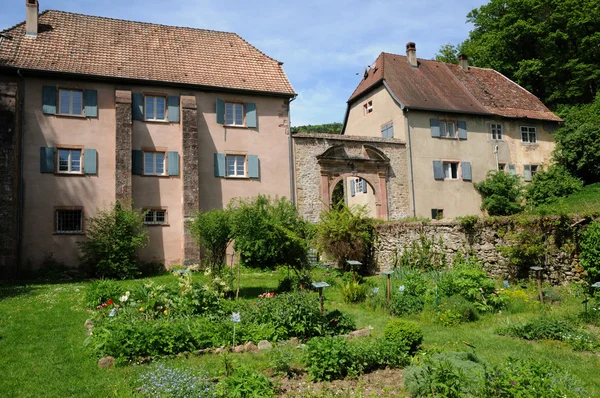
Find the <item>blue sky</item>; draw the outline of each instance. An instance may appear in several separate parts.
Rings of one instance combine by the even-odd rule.
[[[417,45],[417,55],[421,58],[432,58],[441,45],[449,42],[455,44],[464,40],[472,26],[465,23],[468,11],[488,2],[484,0],[416,0],[408,1],[348,0],[330,1],[326,0],[248,1],[231,0],[227,1],[103,0],[40,0],[40,10],[51,9],[139,21],[235,32],[270,56],[284,63],[285,70],[299,97],[292,103],[292,125],[317,124],[342,121],[346,107],[346,102],[358,83],[364,67],[371,64],[382,51],[404,54],[406,41],[414,41]],[[25,19],[25,1],[3,0],[4,6],[0,18],[0,31]]]

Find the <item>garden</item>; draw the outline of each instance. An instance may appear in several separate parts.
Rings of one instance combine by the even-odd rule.
[[[599,395],[600,343],[600,290],[591,283],[598,275],[600,223],[591,222],[577,240],[587,280],[562,286],[539,285],[531,279],[494,280],[484,271],[482,263],[468,248],[448,256],[442,242],[423,236],[401,249],[384,273],[371,267],[377,235],[375,221],[365,217],[361,210],[340,205],[322,214],[320,224],[306,224],[287,200],[262,197],[233,201],[228,208],[198,214],[190,230],[205,249],[203,266],[174,267],[168,271],[137,261],[134,251],[146,241],[140,212],[118,203],[90,220],[89,238],[81,247],[83,268],[89,277],[64,283],[54,278],[0,285],[0,365],[5,369],[0,388],[10,396],[63,396],[336,397],[340,396],[411,397],[582,397]],[[320,251],[329,264],[309,260],[310,246]],[[234,247],[238,261],[232,266],[225,265],[227,248]]]

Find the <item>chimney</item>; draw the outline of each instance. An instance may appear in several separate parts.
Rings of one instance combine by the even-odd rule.
[[[469,70],[468,59],[467,55],[463,54],[460,54],[458,58],[459,58],[459,64],[461,68],[465,71],[467,71]]]
[[[416,54],[416,44],[413,42],[408,42],[406,45],[406,49],[407,59],[409,63],[410,63],[412,67],[418,67],[418,64]]]
[[[38,34],[38,19],[39,5],[37,0],[26,0],[26,36],[29,37],[36,38]]]

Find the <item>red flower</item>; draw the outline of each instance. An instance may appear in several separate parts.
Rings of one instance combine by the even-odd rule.
[[[108,305],[112,305],[113,303],[113,301],[114,300],[110,299],[107,301]]]
[[[104,303],[103,302],[102,307],[106,307],[107,305],[108,304]]]

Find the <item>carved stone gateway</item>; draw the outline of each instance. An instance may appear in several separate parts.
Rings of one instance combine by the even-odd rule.
[[[400,219],[409,216],[409,186],[407,156],[405,143],[397,139],[347,136],[309,133],[299,133],[294,135],[294,163],[296,178],[296,190],[297,206],[301,215],[309,221],[318,222],[320,211],[331,206],[333,192],[337,184],[347,177],[360,177],[368,183],[374,192],[377,218],[384,220]]]

